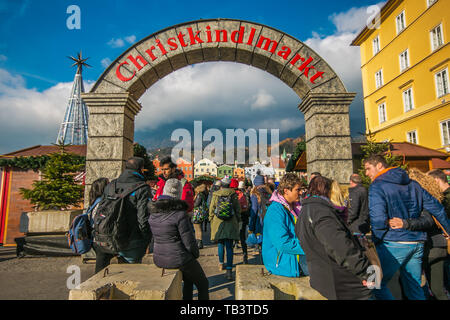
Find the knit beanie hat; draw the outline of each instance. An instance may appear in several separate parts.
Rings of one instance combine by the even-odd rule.
[[[257,175],[254,179],[253,184],[256,186],[263,185],[264,183],[264,177],[260,175]]]
[[[231,179],[230,186],[230,188],[237,188],[239,184],[237,179]]]
[[[245,188],[245,184],[244,181],[240,181],[238,185],[239,190],[240,189],[244,189]]]
[[[165,184],[163,191],[163,195],[169,196],[175,199],[181,199],[182,195],[182,183],[177,179],[171,178],[173,179],[168,179]]]

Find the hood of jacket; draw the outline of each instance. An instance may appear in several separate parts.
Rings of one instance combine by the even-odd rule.
[[[394,184],[402,185],[406,185],[410,183],[410,179],[408,175],[405,171],[400,168],[396,167],[392,168],[390,168],[386,169],[384,173],[380,174],[379,176],[375,178],[374,182],[379,182],[381,181]]]
[[[222,188],[219,190],[214,192],[214,195],[221,196],[228,196],[234,194],[235,194],[235,189],[229,188]]]
[[[302,202],[303,207],[313,204],[318,204],[327,206],[333,209],[334,210],[336,210],[335,206],[332,203],[328,198],[319,196],[310,196],[307,198],[305,198]]]
[[[280,194],[279,194],[277,190],[275,190],[269,200],[271,202],[273,201],[281,204],[289,210],[294,216],[298,218],[299,217],[302,206],[300,202],[295,202],[292,209],[291,207],[285,198]]]
[[[160,198],[156,201],[149,201],[149,202],[148,206],[151,214],[160,213],[166,214],[179,211],[185,211],[189,208],[186,202],[178,199],[173,199],[169,197],[165,196],[160,196]]]
[[[135,170],[129,169],[125,169],[122,173],[117,180],[118,183],[122,183],[139,182],[145,182],[145,177],[140,173]]]

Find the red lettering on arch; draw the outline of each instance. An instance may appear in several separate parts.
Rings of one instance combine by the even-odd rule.
[[[118,67],[116,69],[116,75],[121,81],[126,82],[130,80],[135,77],[136,71],[134,71],[132,76],[128,78],[124,77],[120,71],[120,69],[124,64],[128,65],[128,62],[125,61],[118,65]]]

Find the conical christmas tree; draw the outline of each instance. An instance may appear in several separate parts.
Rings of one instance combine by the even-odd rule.
[[[84,89],[82,75],[82,67],[84,66],[91,67],[84,62],[88,59],[83,59],[80,52],[77,58],[69,57],[71,59],[76,62],[71,66],[77,66],[77,71],[74,80],[71,93],[63,121],[60,128],[56,143],[60,143],[76,145],[83,145],[87,143],[88,131],[88,111],[86,106],[81,97],[81,93],[84,93]]]

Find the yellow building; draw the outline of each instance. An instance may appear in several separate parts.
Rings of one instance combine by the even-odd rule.
[[[437,150],[450,153],[450,115],[449,74],[450,48],[448,40],[450,36],[450,0],[388,0],[381,10],[378,25],[366,26],[352,42],[352,46],[360,46],[366,128],[375,134],[376,141],[392,140],[396,142],[411,142]]]

